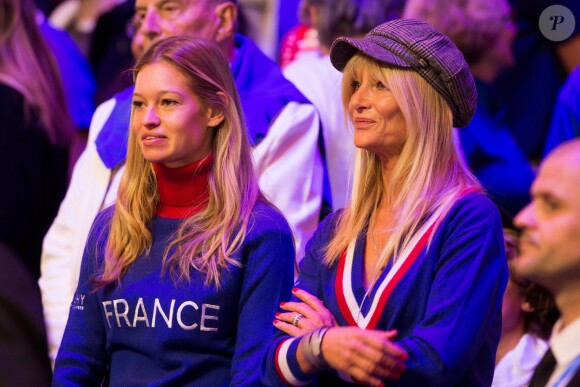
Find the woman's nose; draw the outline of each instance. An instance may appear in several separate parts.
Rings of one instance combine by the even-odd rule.
[[[143,125],[144,125],[149,128],[153,128],[158,126],[160,122],[159,118],[155,111],[155,109],[151,107],[152,108],[148,108],[143,118]]]
[[[359,110],[363,109],[368,108],[370,104],[369,103],[368,96],[364,88],[360,86],[354,93],[351,97],[350,100],[350,105],[351,109],[359,111]]]

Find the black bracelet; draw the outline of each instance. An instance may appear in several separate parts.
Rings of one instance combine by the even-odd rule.
[[[327,331],[331,328],[329,327],[323,327],[311,332],[310,332],[303,336],[300,342],[300,346],[305,359],[309,364],[315,367],[318,371],[331,369],[330,367],[324,358],[321,349],[322,340]]]

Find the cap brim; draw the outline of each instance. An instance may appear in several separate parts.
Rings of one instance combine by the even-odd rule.
[[[336,69],[342,72],[349,60],[356,54],[360,52],[378,61],[398,67],[408,68],[412,65],[391,52],[390,48],[383,45],[378,42],[374,41],[373,36],[367,36],[362,39],[341,37],[335,40],[331,46],[330,55],[331,62]]]

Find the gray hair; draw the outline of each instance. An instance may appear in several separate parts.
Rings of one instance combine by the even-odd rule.
[[[320,43],[326,47],[330,47],[333,41],[340,36],[360,36],[365,34],[378,25],[401,16],[405,0],[302,0],[300,4],[299,17],[301,22],[311,26],[317,30]],[[318,15],[317,22],[314,24],[309,18],[308,6],[316,7]]]

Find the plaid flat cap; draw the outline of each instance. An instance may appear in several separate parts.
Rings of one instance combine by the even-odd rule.
[[[450,39],[429,24],[419,20],[411,19],[397,19],[382,24],[374,28],[364,38],[350,38],[342,37],[335,40],[331,48],[330,58],[334,67],[342,71],[348,62],[356,53],[361,52],[379,61],[396,67],[413,69],[443,96],[451,108],[453,115],[453,125],[459,128],[467,126],[473,117],[477,102],[477,93],[474,80],[463,55]]]

